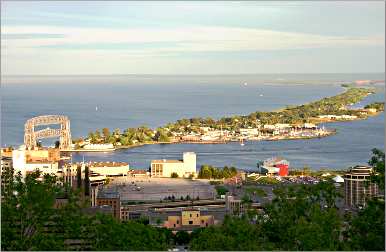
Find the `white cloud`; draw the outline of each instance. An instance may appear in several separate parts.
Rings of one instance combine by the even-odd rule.
[[[384,45],[384,35],[365,37],[326,36],[302,33],[284,32],[258,29],[242,28],[214,27],[193,27],[161,29],[146,29],[148,28],[122,29],[84,28],[31,26],[8,26],[3,27],[3,34],[25,34],[63,34],[64,38],[5,39],[1,42],[10,48],[30,48],[42,46],[59,45],[85,45],[99,43],[105,44],[124,43],[150,43],[165,42],[178,43],[180,46],[173,48],[167,48],[168,51],[182,51],[186,52],[207,51],[226,51],[259,50],[276,50],[300,48],[312,48],[350,46],[355,46]],[[166,50],[161,45],[158,49],[162,51]]]
[[[90,73],[170,73],[189,72],[189,69],[197,71],[206,71],[204,65],[206,64],[208,70],[219,69],[237,69],[242,72],[245,65],[249,61],[237,59],[231,61],[218,59],[204,61],[198,58],[192,58],[189,53],[202,52],[216,52],[223,53],[230,52],[267,51],[297,49],[324,48],[336,48],[384,45],[384,35],[366,37],[326,36],[311,34],[244,28],[212,27],[193,27],[161,29],[140,28],[128,29],[80,28],[43,26],[3,26],[2,31],[2,70],[4,74],[62,74],[71,73],[75,74]],[[6,38],[7,34],[63,34],[63,37],[15,39]],[[94,47],[86,48],[99,43],[113,46],[120,43],[128,44],[133,43],[136,47],[119,47],[112,50],[105,46],[98,49]],[[154,43],[154,47],[141,46],[142,43]],[[48,49],[43,46],[56,46],[55,49]],[[182,56],[174,59],[167,58],[176,55]],[[72,50],[71,46],[77,46],[78,50]],[[260,65],[265,67],[266,61]],[[169,45],[176,42],[176,46]],[[61,48],[61,44],[66,46]]]

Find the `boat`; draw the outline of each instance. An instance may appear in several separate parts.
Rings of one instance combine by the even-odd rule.
[[[98,111],[98,107],[96,105],[95,110]]]
[[[249,84],[246,82],[245,81],[244,86],[247,86]]]

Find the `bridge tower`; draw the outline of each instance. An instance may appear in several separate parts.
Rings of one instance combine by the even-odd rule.
[[[36,147],[38,138],[39,139],[55,137],[59,137],[60,144],[59,149],[70,149],[72,144],[70,128],[70,122],[67,116],[59,115],[43,115],[45,116],[40,116],[29,119],[25,124],[24,145],[25,143],[26,148],[32,148]],[[60,124],[60,129],[52,129],[48,128],[36,131],[35,130],[35,126],[47,125],[51,125],[53,124]]]

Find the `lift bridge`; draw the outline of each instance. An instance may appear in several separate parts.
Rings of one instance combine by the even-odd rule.
[[[24,144],[26,145],[26,148],[33,148],[37,146],[37,140],[46,138],[59,137],[59,143],[60,141],[59,149],[63,150],[67,150],[71,148],[71,144],[72,142],[71,137],[70,126],[70,122],[67,116],[59,115],[44,115],[29,119],[25,124]],[[35,131],[35,126],[47,125],[51,125],[53,124],[60,124],[60,129],[51,129],[48,127],[45,129]]]

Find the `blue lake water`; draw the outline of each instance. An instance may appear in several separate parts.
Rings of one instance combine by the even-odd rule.
[[[144,125],[155,127],[183,118],[211,116],[217,118],[227,115],[246,114],[257,110],[268,111],[282,108],[288,105],[301,104],[339,93],[343,91],[339,83],[346,80],[365,79],[383,79],[383,76],[357,76],[339,75],[330,77],[325,75],[313,76],[289,76],[235,76],[227,78],[201,77],[146,76],[89,78],[81,77],[29,78],[6,81],[1,88],[2,107],[1,112],[1,146],[22,144],[25,121],[31,117],[47,114],[66,114],[71,120],[72,137],[86,136],[89,131],[105,127],[122,129]],[[339,169],[358,164],[365,164],[369,158],[371,149],[375,147],[384,149],[384,114],[362,121],[331,123],[326,126],[338,129],[338,134],[323,139],[265,142],[246,142],[245,147],[235,143],[219,145],[205,145],[199,144],[151,145],[108,153],[86,153],[73,155],[74,160],[107,160],[129,162],[133,168],[147,168],[152,159],[163,158],[180,159],[184,150],[197,152],[198,164],[211,164],[217,166],[232,165],[246,169],[253,169],[259,160],[279,155],[288,159],[293,167],[302,167],[306,165],[316,169],[323,168],[334,168]],[[384,101],[384,93],[380,92],[365,99],[360,105],[376,101]],[[54,140],[47,142],[52,144]]]

